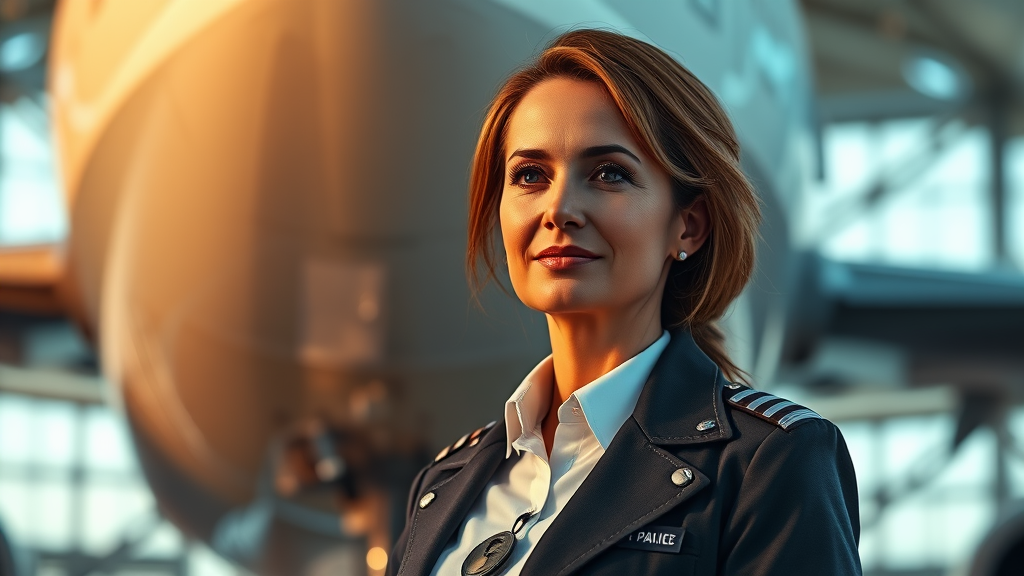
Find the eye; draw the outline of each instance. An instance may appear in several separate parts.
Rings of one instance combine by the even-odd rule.
[[[540,173],[535,170],[529,169],[525,169],[520,175],[521,180],[525,183],[531,184],[534,183],[538,183],[540,180]]]
[[[611,184],[623,182],[634,183],[634,175],[631,171],[617,164],[611,163],[607,163],[599,166],[595,171],[595,177],[598,181]]]
[[[528,186],[544,182],[545,177],[542,170],[539,166],[532,164],[523,164],[514,167],[509,174],[509,181],[510,185],[523,186]]]

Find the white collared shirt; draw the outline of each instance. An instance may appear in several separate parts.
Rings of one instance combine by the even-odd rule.
[[[459,531],[457,539],[442,552],[431,574],[435,576],[458,575],[467,556],[481,542],[498,533],[511,530],[517,518],[529,511],[536,512],[517,534],[517,542],[502,576],[517,576],[537,543],[595,466],[622,425],[632,413],[644,385],[655,363],[669,342],[669,333],[665,330],[661,337],[640,353],[573,393],[558,409],[558,423],[549,460],[544,443],[541,425],[548,411],[552,391],[553,367],[551,355],[544,359],[530,372],[506,403],[507,448],[506,457],[473,505]]]

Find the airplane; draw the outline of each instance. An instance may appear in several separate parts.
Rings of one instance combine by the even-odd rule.
[[[52,120],[71,233],[63,244],[0,253],[0,307],[23,310],[61,310],[92,340],[130,429],[143,472],[165,516],[183,531],[261,575],[297,574],[340,556],[350,572],[378,574],[383,565],[369,564],[368,549],[386,551],[402,526],[406,490],[415,471],[440,447],[500,416],[500,405],[531,366],[549,351],[544,320],[493,286],[473,305],[464,274],[467,167],[486,105],[501,80],[560,32],[574,27],[603,26],[655,43],[677,57],[717,93],[732,117],[743,149],[742,166],[762,195],[764,219],[757,275],[723,322],[734,358],[767,388],[784,374],[798,373],[823,340],[834,336],[867,340],[897,349],[907,358],[906,386],[955,381],[978,408],[962,421],[985,424],[993,403],[1018,399],[1024,366],[1024,279],[1014,273],[960,274],[828,261],[799,242],[791,228],[801,192],[814,177],[816,148],[811,69],[797,2],[703,1],[628,4],[612,0],[453,0],[344,3],[329,0],[107,0],[101,3],[63,2],[56,9],[48,67]]]

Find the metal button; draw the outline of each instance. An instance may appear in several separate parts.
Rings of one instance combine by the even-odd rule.
[[[711,429],[716,426],[716,422],[713,420],[706,420],[699,423],[696,427],[697,431],[706,431]]]
[[[436,497],[436,494],[433,492],[429,492],[423,495],[419,501],[419,508],[424,509],[432,503]]]
[[[438,462],[444,458],[449,454],[451,446],[446,446],[448,447],[443,448],[437,455],[433,461]]]
[[[730,382],[726,384],[726,387],[733,390],[738,389],[742,387],[742,384]]]
[[[468,445],[469,446],[471,447],[477,445],[480,441],[480,439],[481,438],[477,437],[471,440]]]
[[[677,469],[671,476],[671,479],[674,484],[678,486],[687,486],[693,479],[693,474],[691,470],[687,468]]]
[[[459,449],[465,444],[469,437],[469,433],[463,436],[452,446],[451,451],[454,451]]]

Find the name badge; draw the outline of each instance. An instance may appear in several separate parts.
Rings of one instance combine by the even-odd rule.
[[[618,542],[616,546],[642,550],[669,553],[680,553],[684,533],[684,529],[680,527],[660,526],[646,526],[630,534]]]

